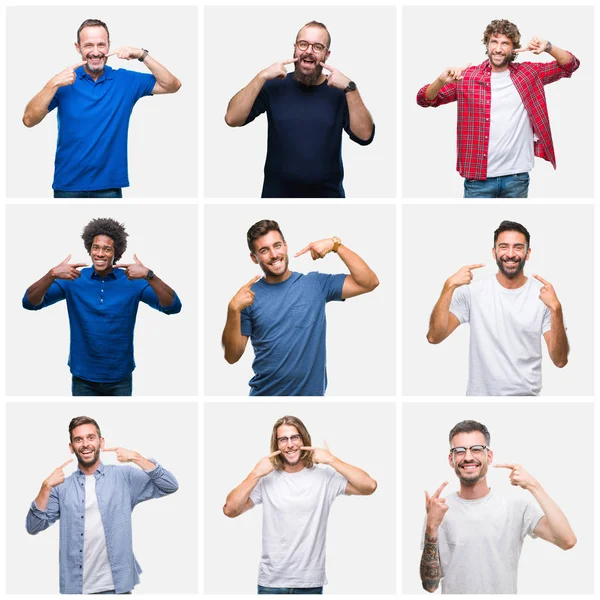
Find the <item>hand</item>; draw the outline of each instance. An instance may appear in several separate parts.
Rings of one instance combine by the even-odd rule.
[[[471,61],[463,67],[450,67],[446,68],[438,78],[444,85],[450,83],[456,82],[462,80],[464,77],[464,73],[471,65]]]
[[[133,256],[135,262],[130,264],[120,263],[112,266],[115,268],[124,268],[127,276],[129,280],[136,279],[145,279],[149,271],[149,269],[143,265],[141,261],[137,257],[135,252]]]
[[[250,305],[254,302],[255,293],[249,288],[261,278],[261,275],[257,275],[250,280],[250,281],[240,288],[229,303],[229,307],[231,310],[240,311]]]
[[[320,62],[319,64],[330,73],[327,77],[327,86],[335,87],[343,91],[347,87],[351,80],[334,67],[324,62]]]
[[[50,275],[57,279],[73,280],[81,276],[79,269],[88,265],[84,263],[79,263],[69,264],[72,255],[70,254],[58,265],[50,270]]]
[[[452,287],[458,287],[470,284],[473,278],[472,270],[485,266],[485,264],[479,263],[461,267],[456,273],[447,280],[447,284]]]
[[[261,75],[265,81],[276,79],[284,79],[287,75],[286,65],[297,62],[298,58],[294,58],[292,59],[284,60],[275,63],[261,72]]]
[[[314,463],[319,464],[324,464],[328,465],[332,463],[335,458],[331,452],[326,442],[324,440],[323,444],[323,448],[305,446],[301,446],[300,450],[307,450],[312,452],[312,459]]]
[[[262,458],[256,465],[253,471],[254,475],[260,478],[264,477],[276,469],[271,459],[282,453],[279,449],[269,455]]]
[[[327,238],[313,243],[311,243],[301,250],[294,255],[295,258],[310,251],[312,259],[315,260],[324,258],[324,256],[333,250],[334,244],[334,240],[331,238]]]
[[[431,497],[426,490],[425,492],[427,519],[427,526],[436,529],[439,527],[442,522],[445,515],[449,508],[446,503],[446,499],[438,497],[448,483],[447,481],[442,483],[442,484]]]
[[[72,458],[66,461],[53,471],[50,475],[44,482],[45,487],[53,488],[63,483],[65,479],[65,475],[63,470],[66,465],[74,461],[76,459]]]
[[[514,50],[514,53],[519,53],[527,51],[531,51],[535,54],[538,55],[544,52],[547,46],[547,40],[539,38],[534,36],[527,45],[521,48]]]
[[[103,448],[103,452],[115,452],[116,457],[118,461],[122,463],[131,462],[135,460],[140,457],[139,453],[129,450],[125,448],[116,447]]]
[[[543,284],[543,286],[540,290],[539,299],[551,310],[556,310],[560,309],[561,305],[558,299],[555,291],[552,285],[547,281],[538,275],[533,275],[534,278]]]
[[[128,60],[135,59],[139,59],[143,54],[143,50],[138,48],[123,46],[115,51],[107,55],[106,58],[116,55],[120,59]]]
[[[511,472],[509,476],[510,481],[513,486],[518,486],[524,489],[528,489],[537,486],[538,482],[519,464],[499,463],[494,465],[497,468],[504,468],[511,469]]]
[[[54,86],[60,87],[72,85],[75,81],[76,77],[75,70],[80,67],[87,64],[87,60],[84,60],[73,65],[65,69],[54,76],[51,81]]]

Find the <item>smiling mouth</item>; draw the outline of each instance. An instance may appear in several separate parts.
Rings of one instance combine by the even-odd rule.
[[[460,465],[460,468],[465,470],[466,471],[473,471],[480,467],[480,463],[467,463],[469,464],[464,464]]]

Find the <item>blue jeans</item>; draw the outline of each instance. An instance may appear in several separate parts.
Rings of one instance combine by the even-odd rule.
[[[257,593],[260,594],[323,594],[323,587],[299,588],[276,588],[266,587],[259,585],[256,587],[258,588]]]
[[[54,190],[54,198],[122,198],[122,188],[111,188],[109,189],[86,191],[70,191]]]
[[[528,198],[529,174],[525,172],[503,176],[488,178],[485,180],[464,179],[464,198]]]
[[[93,382],[72,376],[72,396],[132,396],[132,376],[124,380],[117,382],[110,382],[106,383],[98,382]]]

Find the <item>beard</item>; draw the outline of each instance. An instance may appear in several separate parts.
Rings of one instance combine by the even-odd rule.
[[[100,447],[96,448],[91,456],[86,458],[80,452],[73,448],[74,453],[76,456],[79,464],[85,466],[89,466],[94,464],[99,459],[100,453]]]
[[[294,79],[298,82],[304,85],[309,86],[316,85],[322,75],[323,67],[319,65],[317,60],[315,57],[315,67],[311,72],[307,73],[302,72],[300,63],[304,55],[300,55],[298,61],[294,65],[295,68],[294,73]]]
[[[517,260],[506,261],[497,258],[496,263],[500,271],[509,279],[513,279],[519,275],[523,270],[525,266],[525,260],[519,258],[517,262]],[[517,268],[512,271],[506,271],[506,263],[517,264]]]
[[[454,467],[456,474],[463,485],[469,486],[473,486],[481,480],[485,478],[488,470],[487,461],[482,462],[478,461],[463,461]],[[471,474],[465,473],[461,468],[462,465],[466,465],[469,464],[480,465],[479,475],[475,473]]]
[[[512,52],[511,53],[504,56],[502,62],[499,64],[492,63],[495,64],[493,65],[500,68],[508,65],[509,63],[514,61],[516,57],[516,53]],[[490,60],[491,61],[492,60],[492,56],[489,51],[486,51],[486,54]],[[499,54],[496,58],[501,58]]]
[[[102,73],[105,67],[107,60],[106,55],[102,54],[100,58],[102,62],[101,66],[96,67],[92,67],[89,63],[91,59],[91,53],[86,56],[82,56],[82,58],[89,62],[85,66],[87,70],[91,73]]]
[[[281,452],[281,456],[284,463],[290,466],[295,466],[301,461],[301,457],[303,453],[302,451],[298,449],[297,459],[293,460],[290,460],[285,452]]]
[[[287,254],[282,258],[283,270],[280,272],[276,271],[270,268],[270,263],[265,264],[261,262],[261,268],[265,274],[265,275],[269,275],[274,277],[278,277],[282,275],[287,272],[289,264],[289,259]]]

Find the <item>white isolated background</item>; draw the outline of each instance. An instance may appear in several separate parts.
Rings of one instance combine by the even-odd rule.
[[[396,30],[396,9],[392,6],[336,6],[291,6],[205,7],[204,20],[205,75],[204,98],[205,131],[204,172],[206,197],[260,197],[267,146],[267,121],[265,113],[244,128],[229,128],[223,120],[229,100],[262,70],[276,62],[293,57],[293,47],[297,33],[305,23],[315,20],[325,23],[333,39],[330,57],[327,62],[357,83],[363,101],[372,114],[376,127],[374,141],[368,146],[359,146],[342,131],[342,155],[344,166],[344,187],[347,197],[394,197],[396,193]]]
[[[340,496],[332,504],[327,535],[327,577],[329,582],[324,591],[328,594],[391,594],[395,593],[396,565],[396,406],[392,403],[273,402],[231,403],[205,403],[204,429],[205,471],[204,522],[205,561],[204,594],[255,594],[261,550],[262,530],[262,505],[234,519],[227,518],[222,511],[227,494],[241,483],[260,459],[270,453],[270,440],[273,424],[283,415],[294,415],[304,423],[311,435],[313,446],[321,446],[326,441],[333,454],[345,462],[363,469],[378,482],[378,488],[372,496]]]
[[[594,359],[594,258],[593,206],[589,205],[494,205],[466,204],[461,205],[404,205],[402,234],[403,258],[403,394],[409,396],[437,395],[442,396],[465,395],[467,386],[470,324],[460,325],[442,344],[432,345],[425,340],[431,312],[440,295],[444,282],[464,265],[484,263],[485,267],[473,270],[474,281],[493,275],[499,270],[492,256],[493,233],[504,219],[524,224],[531,236],[531,256],[524,271],[527,276],[538,274],[552,284],[562,305],[570,346],[569,363],[562,369],[556,368],[549,357],[546,342],[542,337],[542,396],[577,396],[593,394]]]
[[[69,351],[69,326],[66,302],[62,301],[39,311],[29,311],[22,308],[22,298],[27,288],[72,253],[72,263],[91,263],[80,236],[85,225],[94,218],[110,217],[124,224],[129,235],[127,249],[120,263],[133,262],[133,253],[176,291],[182,303],[182,311],[174,315],[163,314],[140,302],[135,326],[134,355],[137,366],[133,373],[133,394],[137,396],[197,395],[197,376],[198,352],[196,335],[198,319],[197,265],[198,207],[191,205],[59,205],[50,206],[36,205],[7,205],[7,258],[6,335],[7,395],[46,396],[71,395],[71,375],[67,362]]]
[[[7,488],[6,507],[9,517],[6,522],[7,592],[23,594],[57,594],[59,590],[59,523],[32,537],[25,530],[25,518],[32,501],[37,495],[43,480],[56,468],[70,458],[68,424],[73,417],[83,415],[91,416],[99,423],[106,447],[121,446],[138,452],[147,458],[153,458],[176,477],[180,489],[173,494],[141,503],[135,507],[132,517],[134,553],[143,571],[134,594],[191,594],[197,592],[198,543],[197,535],[198,511],[197,407],[195,403],[170,403],[94,402],[61,403],[8,403],[6,411],[6,484]],[[118,465],[114,452],[101,453],[102,463]],[[76,461],[64,467],[65,475],[69,476],[76,468]],[[182,452],[182,440],[186,448]]]
[[[347,268],[338,256],[330,252],[323,260],[313,261],[308,253],[293,259],[294,254],[311,242],[338,235],[346,246],[362,257],[378,276],[381,284],[373,292],[341,302],[328,302],[327,307],[327,363],[328,385],[326,394],[330,396],[378,396],[395,394],[396,255],[395,240],[395,205],[288,205],[275,204],[254,206],[210,205],[205,206],[204,222],[205,274],[204,320],[205,378],[204,392],[207,396],[248,395],[248,382],[253,377],[252,364],[254,354],[250,339],[238,364],[230,365],[225,361],[221,344],[221,335],[226,319],[228,304],[240,287],[262,271],[251,260],[246,240],[247,229],[259,220],[272,219],[278,222],[287,242],[291,270],[301,272],[348,273]]]
[[[548,161],[535,157],[528,197],[590,197],[593,193],[593,109],[594,105],[593,8],[589,6],[513,6],[509,5],[475,6],[467,7],[445,6],[408,6],[403,8],[402,47],[403,65],[403,143],[402,188],[404,197],[463,197],[463,179],[456,170],[456,135],[457,103],[425,109],[416,104],[416,94],[421,87],[435,80],[447,66],[480,65],[487,57],[481,40],[486,27],[493,19],[507,19],[517,25],[521,34],[521,45],[525,46],[534,35],[544,38],[561,48],[571,51],[582,63],[572,77],[545,86],[545,90],[557,163],[556,172]],[[546,52],[538,56],[529,51],[519,55],[517,62],[548,62],[553,60]],[[434,9],[436,18],[430,18]]]
[[[7,149],[7,197],[51,197],[57,134],[57,110],[52,111],[41,123],[29,130],[21,122],[25,106],[55,74],[81,60],[74,46],[78,27],[87,18],[98,18],[106,23],[110,32],[111,52],[122,46],[145,47],[151,55],[182,81],[182,88],[175,95],[159,95],[142,98],[135,105],[130,121],[128,145],[130,187],[124,189],[124,196],[133,198],[176,197],[192,197],[197,195],[198,144],[196,135],[198,118],[197,7],[145,6],[58,6],[12,7],[7,10]],[[137,60],[124,61],[112,56],[108,63],[111,67],[149,73],[148,68]]]
[[[470,419],[484,423],[490,432],[495,463],[520,463],[544,488],[566,515],[578,539],[577,546],[566,552],[541,539],[525,538],[519,566],[518,594],[563,594],[567,597],[574,594],[592,594],[594,566],[594,514],[593,407],[591,403],[549,403],[541,404],[506,400],[500,403],[404,403],[402,417],[402,478],[404,483],[402,495],[403,548],[403,594],[424,594],[419,576],[419,568],[425,511],[425,489],[431,494],[445,481],[449,482],[442,494],[442,498],[459,490],[459,482],[447,459],[449,449],[448,436],[453,426],[460,421]],[[510,486],[508,469],[489,467],[487,482],[492,489],[527,494],[531,492]]]

